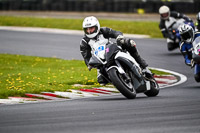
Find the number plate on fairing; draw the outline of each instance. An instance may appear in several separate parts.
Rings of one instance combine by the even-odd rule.
[[[95,55],[102,59],[105,59],[105,55],[106,49],[105,50],[106,46],[107,42],[108,44],[108,40],[102,40],[95,42],[95,44],[93,46],[94,55]]]

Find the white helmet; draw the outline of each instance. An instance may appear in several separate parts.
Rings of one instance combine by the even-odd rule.
[[[82,27],[83,25],[83,29],[85,33],[85,35],[89,38],[93,38],[98,34],[100,30],[100,26],[99,22],[97,18],[93,16],[88,16],[90,17],[86,17],[83,22],[83,23]],[[87,28],[91,28],[89,27],[95,27],[95,31],[91,33],[89,33],[87,32]]]
[[[196,16],[197,21],[200,21],[200,11]]]
[[[169,7],[168,7],[164,5],[165,6],[161,6],[159,9],[159,13],[161,17],[161,18],[165,20],[169,18],[170,14],[170,10]]]
[[[194,30],[193,29],[190,25],[186,24],[182,24],[184,25],[179,26],[178,30],[181,37],[181,39],[187,43],[192,43],[194,36]]]

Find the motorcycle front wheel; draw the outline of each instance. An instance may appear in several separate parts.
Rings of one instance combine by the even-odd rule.
[[[136,90],[135,90],[131,81],[128,81],[122,77],[124,76],[122,75],[118,72],[116,68],[111,68],[108,72],[111,80],[113,84],[120,92],[122,94],[127,98],[130,99],[134,99],[136,96]],[[127,74],[130,76],[128,73]]]

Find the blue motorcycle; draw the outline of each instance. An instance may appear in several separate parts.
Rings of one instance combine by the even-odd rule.
[[[170,25],[168,28],[168,30],[169,38],[167,38],[168,50],[170,50],[170,51],[175,49],[178,48],[179,48],[179,44],[181,40],[180,33],[179,35],[178,27],[183,24],[187,24],[193,27],[194,30],[195,28],[194,23],[190,21],[190,22],[185,21],[184,19],[179,19],[181,20],[178,20]]]

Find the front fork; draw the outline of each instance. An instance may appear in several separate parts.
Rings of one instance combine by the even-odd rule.
[[[118,70],[119,72],[122,76],[122,77],[125,81],[125,82],[129,83],[127,82],[131,82],[131,78],[130,77],[122,68],[121,63],[120,65],[119,61],[115,60],[116,65],[118,66]]]

